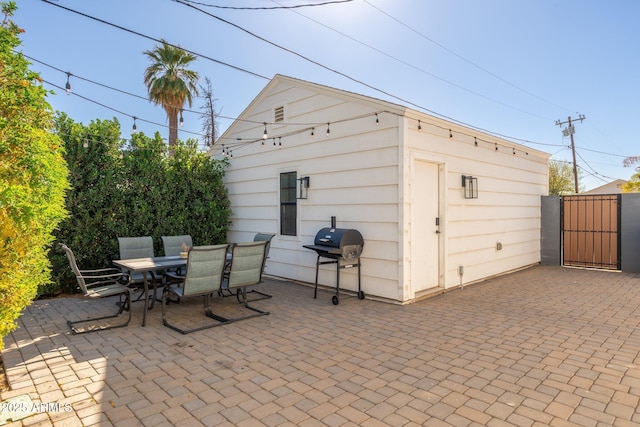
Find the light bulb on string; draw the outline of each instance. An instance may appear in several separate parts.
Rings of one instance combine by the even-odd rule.
[[[83,142],[83,148],[88,148],[89,144],[88,139],[86,136]]]
[[[418,120],[418,130],[421,130],[422,129],[421,122],[422,121]]]
[[[180,116],[179,123],[180,127],[183,127],[184,123],[183,114],[183,109],[181,109],[180,112]]]
[[[498,151],[498,145],[499,144],[495,143],[495,151]]]
[[[477,147],[478,146],[477,137],[474,137],[474,145]]]
[[[311,130],[311,134],[310,135],[312,139],[315,137],[315,129],[314,126]]]
[[[265,122],[263,122],[264,125],[263,140],[266,140],[268,137],[267,127],[267,123]]]
[[[136,121],[137,117],[135,116],[133,116],[133,121],[132,132],[135,133],[137,132],[137,128]]]
[[[69,94],[71,93],[71,89],[70,78],[71,74],[70,72],[66,72],[67,76],[67,79],[65,87],[66,93]]]
[[[330,123],[327,123],[326,137],[329,137],[330,135]]]
[[[516,151],[514,147],[513,149],[513,155],[515,156],[516,155]]]
[[[449,138],[452,139],[453,137],[453,135],[451,129],[449,129]]]
[[[278,139],[278,148],[281,148],[282,147],[281,138],[280,136]]]
[[[375,113],[376,122],[376,126],[380,125],[379,124],[379,120],[378,113]]]
[[[277,146],[275,136],[273,139],[273,146],[276,147]]]

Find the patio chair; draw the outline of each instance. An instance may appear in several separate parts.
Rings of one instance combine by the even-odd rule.
[[[263,273],[264,273],[266,261],[268,258],[271,242],[275,234],[269,233],[257,233],[254,237],[253,242],[266,241],[265,254],[263,262]],[[252,293],[260,295],[259,297],[253,298],[249,301],[255,301],[265,299],[272,298],[272,296],[262,292],[253,289],[246,292],[252,295]],[[240,293],[236,293],[239,302],[242,302]]]
[[[73,334],[77,334],[109,329],[127,326],[131,318],[130,301],[131,303],[131,289],[120,282],[123,274],[119,269],[113,268],[109,268],[89,270],[79,270],[74,254],[70,248],[64,244],[60,243],[60,247],[65,253],[67,257],[71,268],[76,278],[79,287],[86,298],[103,298],[115,296],[119,296],[119,308],[116,314],[67,322]],[[126,309],[129,313],[125,323],[95,328],[89,327],[82,330],[76,327],[76,325],[108,319],[116,318],[122,314]]]
[[[190,235],[177,235],[173,236],[161,236],[165,256],[179,256],[184,250],[184,246],[190,249],[193,245],[192,238]],[[181,270],[183,269],[179,268],[174,270],[170,270],[169,272],[179,275],[184,274]],[[165,275],[163,278],[163,282],[165,285],[168,278],[165,273]]]
[[[229,322],[229,319],[214,315],[210,308],[210,298],[221,289],[228,245],[215,245],[213,246],[201,246],[193,247],[189,252],[187,262],[186,273],[183,277],[171,273],[167,273],[175,279],[181,279],[179,284],[170,283],[162,289],[162,317],[164,325],[183,334],[218,326]],[[204,300],[204,311],[207,316],[218,321],[218,323],[212,323],[190,329],[183,329],[167,321],[167,310],[169,299],[172,295],[177,298],[203,296]]]
[[[154,257],[153,239],[149,236],[141,237],[118,237],[119,253],[121,259],[152,258]],[[133,273],[123,269],[128,285],[133,288],[141,289],[144,281],[144,275],[141,273]],[[157,288],[156,273],[150,272],[150,278],[147,282],[152,284],[153,288],[153,294],[148,308],[153,308],[154,302],[156,298]],[[143,291],[135,301],[139,300],[145,295]]]
[[[225,280],[223,287],[231,292],[235,291],[240,301],[247,308],[256,312],[256,314],[234,319],[233,321],[269,314],[269,312],[263,311],[249,305],[246,288],[252,286],[258,286],[262,281],[262,277],[267,241],[256,241],[258,242],[238,243],[232,247],[232,255],[229,270],[225,272]]]
[[[162,242],[163,242],[164,254],[166,256],[178,256],[183,250],[183,244],[190,248],[193,246],[192,239],[190,235],[177,235],[175,236],[161,236]]]

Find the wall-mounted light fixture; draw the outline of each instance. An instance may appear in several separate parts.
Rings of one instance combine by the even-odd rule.
[[[310,183],[310,178],[311,177],[307,176],[306,177],[302,177],[298,179],[297,178],[298,184],[298,194],[297,199],[307,199],[308,197],[308,190]]]
[[[471,199],[478,198],[478,186],[477,177],[462,175],[462,185],[464,193],[464,199]]]

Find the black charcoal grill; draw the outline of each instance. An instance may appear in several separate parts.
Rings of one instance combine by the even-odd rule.
[[[364,244],[363,238],[360,232],[354,229],[335,228],[335,217],[332,217],[332,227],[323,228],[317,232],[313,245],[305,245],[302,247],[313,250],[317,253],[314,295],[314,300],[317,296],[318,278],[319,266],[325,264],[336,264],[336,294],[331,298],[334,305],[339,304],[340,270],[347,268],[358,267],[358,288],[357,297],[363,300],[365,296],[361,288],[361,279],[360,270],[361,266],[360,259]],[[329,258],[321,262],[321,258]]]

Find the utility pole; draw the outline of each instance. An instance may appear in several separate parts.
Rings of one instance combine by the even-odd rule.
[[[571,145],[573,160],[573,170],[574,178],[575,192],[577,195],[579,191],[577,167],[575,150],[574,137],[575,129],[572,123],[572,118],[569,116],[567,121],[562,122],[559,120],[556,121],[556,125],[560,126],[566,124],[567,124],[567,127],[563,129],[563,136],[570,136],[571,141]],[[581,122],[585,119],[585,115],[579,114],[578,119],[574,119]]]

